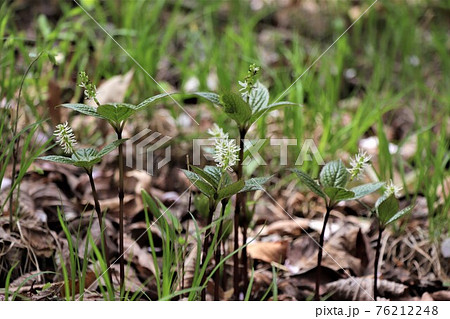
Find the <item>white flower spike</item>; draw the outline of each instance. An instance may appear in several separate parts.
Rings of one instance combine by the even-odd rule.
[[[57,125],[54,134],[56,138],[57,143],[62,147],[65,153],[70,154],[74,153],[74,147],[77,143],[75,136],[74,136],[72,128],[68,125],[68,122],[65,122],[65,123]]]
[[[359,153],[355,155],[355,157],[350,159],[350,162],[351,168],[347,169],[348,171],[351,175],[351,180],[356,179],[360,179],[363,175],[366,168],[369,167],[372,156],[367,154],[365,150],[359,149]]]
[[[400,191],[404,188],[400,186],[397,186],[393,183],[392,178],[386,186],[385,195],[387,197],[388,197],[393,194],[394,194],[395,197],[399,197],[400,195]]]
[[[232,171],[232,167],[239,161],[238,154],[240,147],[235,144],[235,140],[231,140],[227,138],[215,139],[215,146],[214,153],[213,157],[218,167],[222,168],[222,170],[227,170]]]

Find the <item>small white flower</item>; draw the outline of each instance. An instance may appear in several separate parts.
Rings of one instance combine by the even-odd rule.
[[[211,138],[218,139],[228,138],[228,133],[224,133],[223,129],[221,128],[215,123],[212,128],[208,129],[207,133],[213,137]]]
[[[393,194],[395,195],[393,196],[399,197],[400,195],[400,191],[404,188],[400,186],[397,186],[393,183],[392,178],[386,186],[385,192],[385,196],[388,197]]]
[[[369,163],[372,157],[372,156],[367,154],[365,150],[359,149],[359,153],[355,155],[355,157],[350,159],[350,162],[351,168],[347,169],[348,171],[351,175],[351,179],[360,179],[364,173],[365,169],[370,165]]]
[[[249,89],[249,86],[247,82],[238,81],[238,82],[241,87],[239,90],[241,93],[242,98],[245,100],[249,97],[251,89]]]
[[[239,161],[238,153],[240,149],[240,147],[236,145],[235,140],[226,138],[216,139],[215,142],[214,154],[213,157],[218,167],[222,168],[223,170],[227,170],[232,171],[232,167]]]
[[[66,154],[72,154],[74,151],[74,145],[78,143],[77,142],[72,129],[68,124],[68,122],[65,122],[65,123],[57,125],[54,134],[56,138],[57,144],[58,142],[63,149]]]

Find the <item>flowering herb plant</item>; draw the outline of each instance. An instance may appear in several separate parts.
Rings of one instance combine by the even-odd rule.
[[[188,179],[198,188],[201,193],[207,197],[209,205],[209,209],[207,225],[213,224],[213,216],[220,202],[222,206],[217,230],[220,234],[222,230],[222,223],[225,209],[231,196],[242,193],[261,189],[261,185],[267,182],[270,178],[253,178],[245,181],[241,178],[234,182],[231,175],[233,168],[239,161],[238,153],[241,149],[236,144],[234,139],[230,139],[227,133],[225,133],[216,123],[213,128],[208,131],[214,141],[214,152],[213,157],[217,166],[207,166],[202,169],[192,165],[189,166],[190,170],[183,170]],[[203,255],[202,260],[205,261],[210,243],[210,232],[205,235],[203,246]],[[220,279],[217,277],[216,286],[218,288]],[[216,264],[220,263],[220,254],[218,260],[216,257]],[[219,296],[215,294],[215,300]],[[202,297],[204,300],[204,291]],[[221,236],[219,233],[219,238],[220,240]]]
[[[325,200],[326,207],[326,211],[323,222],[322,230],[319,239],[319,247],[317,265],[315,295],[316,300],[320,300],[320,294],[319,290],[320,286],[321,269],[321,265],[323,253],[324,236],[327,223],[331,212],[336,205],[342,201],[357,200],[380,189],[386,183],[378,182],[365,184],[348,189],[347,186],[350,181],[360,178],[364,173],[365,169],[369,166],[370,158],[365,152],[360,150],[358,154],[350,161],[351,167],[347,169],[341,160],[333,161],[326,164],[322,169],[319,176],[319,184],[310,176],[301,170],[295,169],[292,170],[298,177],[302,183],[306,185],[313,192]]]
[[[95,102],[96,106],[92,106],[78,103],[72,104],[62,104],[62,106],[76,111],[85,115],[92,116],[107,121],[113,128],[116,134],[118,141],[123,139],[123,130],[127,120],[138,111],[150,105],[154,102],[171,95],[169,93],[165,93],[150,97],[137,105],[122,103],[111,103],[101,104],[97,98],[97,92],[96,87],[89,79],[88,75],[83,71],[79,73],[79,86],[84,89],[84,94],[86,99],[91,99]],[[124,254],[124,172],[125,168],[123,148],[122,143],[118,143],[118,158],[119,180],[118,190],[119,206],[119,259],[120,269],[119,274],[120,280],[121,295],[124,294],[125,271]]]
[[[107,237],[106,230],[103,224],[103,213],[100,206],[99,199],[96,189],[94,179],[92,174],[94,165],[100,163],[103,157],[107,154],[111,152],[123,143],[123,139],[117,140],[98,151],[92,148],[88,148],[76,149],[77,140],[76,139],[72,129],[66,121],[64,124],[57,125],[54,134],[57,142],[68,156],[63,156],[53,155],[41,157],[39,159],[65,164],[70,164],[84,169],[89,178],[91,188],[94,201],[94,207],[97,214],[101,235],[101,244],[109,275],[109,280],[111,280],[110,263],[106,237]]]
[[[204,98],[216,105],[231,119],[235,122],[239,131],[239,147],[238,160],[236,170],[238,180],[243,179],[243,165],[245,154],[245,148],[244,141],[249,130],[252,125],[265,114],[281,107],[288,106],[299,106],[298,104],[286,101],[269,103],[270,98],[268,88],[257,80],[261,70],[259,66],[252,64],[249,68],[244,80],[238,82],[240,88],[238,93],[228,91],[219,95],[211,92],[197,92],[193,94]],[[249,222],[246,210],[246,198],[244,192],[239,192],[236,199],[234,215],[234,250],[238,250],[239,246],[239,229],[241,226],[243,241],[245,244],[247,237],[247,230]],[[247,286],[248,282],[247,267],[248,269],[246,247],[244,246],[242,250],[242,258],[241,262],[244,272],[240,275],[239,268],[239,254],[233,255],[234,271],[233,269],[235,299],[238,299],[240,288],[239,284],[241,276],[244,283],[243,287]],[[253,180],[254,184],[259,181]]]

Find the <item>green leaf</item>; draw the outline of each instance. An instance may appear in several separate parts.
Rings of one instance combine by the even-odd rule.
[[[344,188],[346,185],[350,174],[348,172],[345,166],[340,159],[337,161],[330,162],[325,165],[320,173],[320,182],[322,186],[327,187],[340,187]]]
[[[152,103],[156,101],[171,95],[177,94],[179,93],[161,93],[163,94],[156,95],[149,98],[148,98],[140,103],[136,106],[134,108],[136,111],[148,106]]]
[[[213,189],[217,189],[220,178],[220,174],[219,176],[219,179],[215,178],[218,177],[214,174],[211,174],[202,169],[192,165],[190,165],[191,170],[202,178],[212,186],[215,188]]]
[[[351,191],[355,193],[355,197],[351,198],[354,199],[358,199],[363,197],[378,190],[379,189],[386,183],[382,182],[377,182],[375,183],[371,183],[358,186],[351,189]]]
[[[92,148],[87,148],[83,149],[80,149],[75,152],[76,153],[71,155],[73,156],[70,158],[74,161],[73,165],[80,167],[86,168],[90,168],[101,161],[101,157],[98,156],[99,152],[96,150]]]
[[[273,176],[272,174],[272,176],[264,177],[252,178],[245,181],[245,185],[238,193],[247,192],[259,190],[263,190],[263,189],[262,185],[268,182]]]
[[[214,180],[215,187],[217,188],[218,184],[219,184],[222,173],[221,169],[215,166],[209,166],[209,165],[204,167],[204,171],[210,178]],[[223,183],[226,185],[228,185],[228,181],[232,179],[230,177],[227,173],[224,177]]]
[[[392,219],[397,213],[399,209],[399,204],[397,199],[396,199],[394,194],[392,194],[386,198],[380,203],[376,209],[378,218],[381,225],[384,227],[387,225],[388,221]]]
[[[355,193],[341,187],[324,187],[324,191],[328,196],[330,198],[330,202],[335,203],[340,202],[338,201],[348,200],[354,197]]]
[[[412,205],[407,207],[402,210],[399,211],[386,222],[386,225],[388,225],[396,221],[406,215],[410,213],[412,210],[414,206],[415,205]]]
[[[228,185],[218,191],[218,196],[217,200],[221,200],[227,198],[228,198],[236,194],[245,186],[245,182],[241,179],[234,183]]]
[[[307,174],[300,170],[296,169],[292,169],[291,171],[295,173],[299,177],[300,181],[308,187],[311,191],[325,199],[326,199],[326,195],[322,190],[318,184]]]
[[[248,103],[251,108],[252,112],[253,113],[266,108],[269,102],[269,94],[268,90],[263,84],[258,81],[259,82],[256,82],[249,96]]]
[[[54,162],[64,164],[71,164],[73,165],[75,161],[68,157],[52,155],[48,156],[45,156],[37,158],[39,159]]]
[[[266,113],[269,113],[279,108],[287,106],[302,106],[300,104],[284,101],[280,102],[279,102],[268,105],[267,106],[256,111],[254,110],[251,118],[249,122],[252,123],[256,121]]]
[[[205,99],[216,105],[222,106],[221,102],[220,101],[220,97],[218,94],[210,92],[196,92],[192,94],[195,95]]]
[[[98,156],[98,157],[102,157],[111,152],[115,149],[121,144],[127,140],[125,139],[120,139],[122,140],[117,140],[106,146],[101,150],[99,151]]]
[[[96,109],[94,107],[84,104],[62,104],[61,106],[74,110],[78,112],[89,116],[93,116],[98,118],[105,119],[102,115],[98,114]]]
[[[221,101],[223,105],[223,108],[226,114],[232,119],[240,126],[243,126],[249,120],[252,115],[252,111],[250,107],[242,98],[240,94],[230,92],[222,95],[221,97]]]
[[[186,176],[191,182],[193,184],[204,194],[210,198],[214,196],[215,191],[213,187],[206,182],[197,174],[193,172],[186,170],[183,169],[183,171]]]
[[[99,114],[112,123],[118,125],[122,122],[128,119],[135,111],[135,106],[130,104],[118,103],[112,103],[100,105],[97,109],[97,113]]]

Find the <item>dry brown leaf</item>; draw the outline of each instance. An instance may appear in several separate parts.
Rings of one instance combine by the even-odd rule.
[[[148,277],[156,274],[153,259],[150,253],[145,248],[141,248],[135,241],[126,234],[124,236],[124,247],[126,251],[125,258],[128,261],[134,263],[138,271],[140,276],[148,278]]]
[[[373,300],[372,292],[373,290],[373,278],[369,277],[357,278],[359,277],[350,277],[352,278],[341,279],[326,285],[327,293],[332,293],[331,300],[352,301],[356,300],[361,301],[368,301]],[[380,296],[388,297],[389,298],[402,296],[406,292],[407,286],[387,280],[378,280],[378,289]]]
[[[436,301],[450,301],[450,290],[440,290],[442,291],[437,291],[431,294],[432,298]]]
[[[309,220],[302,218],[296,218],[294,219],[282,220],[273,222],[264,228],[261,233],[261,236],[265,236],[273,234],[277,234],[281,236],[288,236],[297,237],[301,234],[303,230],[309,228]]]
[[[286,257],[288,245],[288,241],[280,241],[276,242],[256,242],[251,244],[247,246],[247,250],[248,254],[251,258],[260,260],[269,263],[274,262],[283,263]]]
[[[34,223],[27,222],[26,220],[19,221],[21,231],[25,242],[32,250],[35,255],[40,257],[44,257],[48,258],[52,256],[56,248],[56,245],[54,239],[49,230],[41,227]]]

